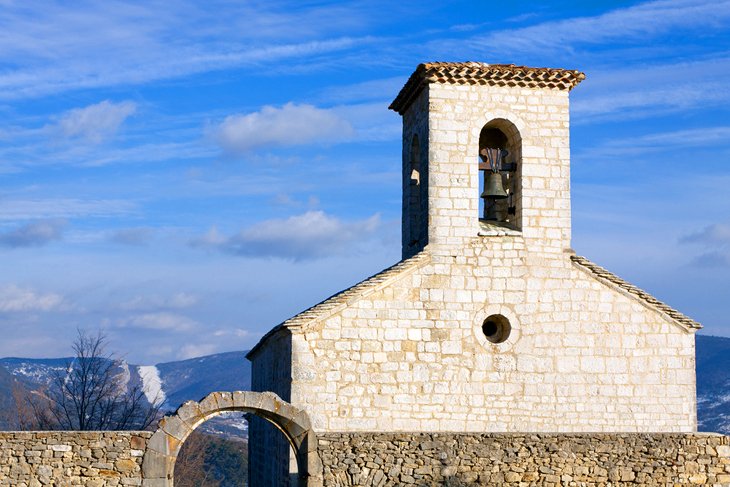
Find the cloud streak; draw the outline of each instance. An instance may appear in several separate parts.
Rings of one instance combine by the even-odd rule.
[[[197,328],[199,324],[194,320],[186,316],[175,313],[164,311],[152,312],[135,315],[126,319],[117,320],[117,326],[121,328],[135,328],[151,330],[163,330],[188,331]]]
[[[112,242],[125,245],[136,246],[140,246],[147,245],[152,239],[154,235],[154,229],[149,227],[136,227],[132,228],[121,229],[114,232],[109,236],[109,240]]]
[[[566,49],[571,50],[580,44],[597,45],[617,41],[621,42],[649,38],[670,32],[708,28],[721,29],[730,19],[730,1],[660,0],[641,4],[589,17],[578,17],[555,21],[546,22],[523,28],[496,31],[487,35],[477,36],[461,44],[474,48],[502,53],[543,53]],[[452,51],[458,48],[455,42],[451,47]]]
[[[305,260],[319,258],[341,253],[357,241],[368,240],[380,226],[380,216],[376,214],[367,219],[350,222],[346,222],[320,211],[309,211],[303,214],[283,219],[273,219],[257,223],[231,236],[221,235],[216,228],[212,228],[207,234],[191,241],[192,246],[200,248],[212,248],[231,255],[260,257],[272,257],[296,260]]]
[[[0,75],[0,98],[10,99],[31,97],[75,89],[142,83],[232,67],[253,66],[265,63],[272,69],[271,61],[290,59],[294,65],[309,57],[325,56],[370,42],[367,38],[349,37],[371,14],[364,6],[352,5],[330,6],[246,2],[233,4],[213,0],[204,7],[196,2],[182,0],[172,11],[166,3],[155,0],[138,4],[112,1],[102,3],[83,1],[72,5],[56,4],[31,4],[0,10],[0,43],[3,47],[0,63],[7,67]]]
[[[717,223],[709,225],[700,231],[685,236],[680,239],[680,243],[697,243],[712,246],[730,246],[730,224],[722,223]]]
[[[105,217],[118,215],[129,214],[135,209],[136,205],[131,202],[123,200],[101,200],[97,199],[85,200],[73,198],[50,198],[46,199],[12,200],[4,201],[0,209],[0,220],[17,220],[39,218],[61,219],[83,217]]]
[[[48,219],[28,223],[12,230],[4,232],[0,232],[0,246],[12,248],[35,247],[45,245],[53,241],[61,240],[66,221],[54,219],[48,220]]]

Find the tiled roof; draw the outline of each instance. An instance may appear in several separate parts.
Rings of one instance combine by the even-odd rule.
[[[272,335],[284,328],[299,328],[313,321],[323,319],[339,311],[358,299],[380,289],[391,282],[395,278],[403,276],[408,271],[419,268],[430,261],[430,253],[422,252],[410,258],[404,260],[330,297],[285,321],[270,330],[246,356],[251,357],[259,347]]]
[[[658,300],[648,293],[637,287],[625,281],[614,274],[592,262],[584,257],[573,255],[570,260],[589,271],[601,280],[606,281],[617,286],[627,292],[654,308],[665,314],[677,322],[689,328],[696,329],[701,329],[702,325],[666,304]]]
[[[472,85],[518,86],[536,88],[549,88],[563,90],[571,90],[585,78],[585,74],[576,70],[571,70],[547,68],[537,68],[507,64],[491,64],[475,62],[434,62],[419,64],[389,108],[402,114],[427,83],[438,83]]]

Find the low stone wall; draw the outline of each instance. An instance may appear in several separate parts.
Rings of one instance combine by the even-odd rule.
[[[141,464],[151,432],[138,431],[130,432],[68,432],[62,431],[42,432],[0,432],[0,486],[27,487],[39,487],[45,485],[65,487],[75,486],[94,487],[119,486],[140,486],[142,482]]]
[[[436,485],[465,486],[470,485],[545,486],[701,485],[730,486],[730,437],[712,434],[483,434],[435,433],[412,434],[404,433],[323,433],[318,435],[319,452],[324,465],[324,486],[429,486]]]

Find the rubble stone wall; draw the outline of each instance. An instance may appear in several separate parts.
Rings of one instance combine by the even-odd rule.
[[[114,486],[140,486],[142,482],[142,461],[151,432],[138,431],[128,432],[72,432],[62,431],[42,432],[0,432],[0,486],[27,487],[39,487],[43,485],[99,487]]]
[[[730,437],[713,434],[487,434],[429,433],[406,434],[386,433],[325,433],[318,435],[319,449],[324,468],[324,485],[329,487],[356,486],[383,486],[436,485],[463,486],[469,485],[544,486],[573,485],[588,486],[609,485],[613,486],[636,485],[654,486],[677,485],[705,485],[730,486]]]

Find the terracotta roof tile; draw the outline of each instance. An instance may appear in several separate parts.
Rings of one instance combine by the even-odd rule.
[[[572,70],[519,66],[512,64],[491,64],[475,62],[434,62],[419,64],[389,108],[403,114],[412,101],[427,83],[436,83],[474,85],[517,86],[535,88],[547,88],[563,90],[571,90],[585,78],[585,74],[576,70]]]
[[[689,328],[696,329],[701,329],[702,325],[666,304],[658,300],[650,294],[635,286],[625,281],[619,277],[594,263],[584,257],[574,255],[570,257],[573,262],[589,271],[601,280],[610,282],[654,308],[665,314],[677,322]]]

